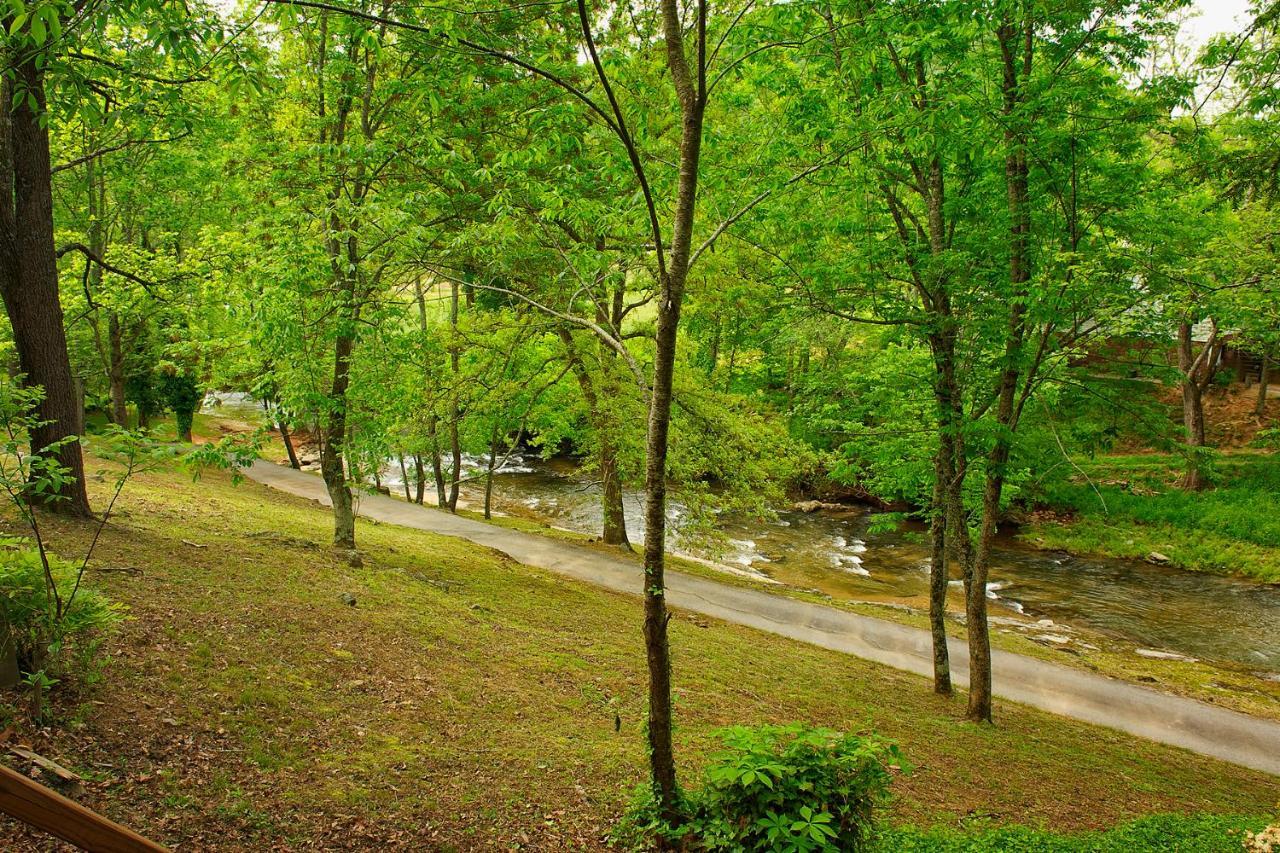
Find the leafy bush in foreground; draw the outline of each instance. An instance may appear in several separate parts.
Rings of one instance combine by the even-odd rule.
[[[620,825],[615,838],[627,847],[643,847],[659,837],[690,849],[718,851],[754,850],[799,853],[810,851],[853,851],[865,849],[871,835],[874,808],[887,800],[893,770],[902,763],[896,746],[874,736],[865,737],[797,724],[783,726],[731,727],[718,732],[725,749],[713,755],[701,788],[686,800],[687,823],[671,828],[658,816],[647,788]]]
[[[80,584],[83,567],[35,547],[25,538],[0,537],[0,650],[12,653],[24,683],[31,688],[32,716],[39,722],[45,712],[44,695],[69,669],[84,677],[92,677],[100,647],[99,635],[122,619],[123,608],[96,591]]]

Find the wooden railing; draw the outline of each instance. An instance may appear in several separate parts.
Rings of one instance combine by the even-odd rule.
[[[0,812],[93,853],[167,853],[165,848],[102,816],[5,766],[0,764]]]

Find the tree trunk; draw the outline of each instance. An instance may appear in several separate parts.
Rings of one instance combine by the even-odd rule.
[[[631,549],[626,527],[624,495],[620,473],[618,469],[617,450],[611,438],[606,435],[601,437],[600,456],[600,470],[602,481],[603,522],[602,541],[606,544]]]
[[[1205,468],[1204,451],[1206,439],[1203,393],[1212,376],[1212,362],[1216,345],[1216,324],[1199,354],[1194,354],[1193,325],[1185,320],[1178,327],[1178,347],[1179,367],[1182,373],[1182,396],[1184,428],[1187,448],[1186,469],[1180,484],[1185,489],[1192,492],[1204,490],[1208,485],[1208,477]]]
[[[10,689],[18,686],[21,676],[17,659],[16,646],[10,633],[6,626],[5,630],[0,631],[0,689]]]
[[[289,461],[290,467],[296,470],[300,470],[301,466],[288,426],[284,420],[277,420],[277,424]]]
[[[424,467],[421,455],[416,452],[413,456],[415,475],[415,493],[413,498],[413,502],[421,506],[424,501],[426,480]]]
[[[499,431],[496,419],[491,432],[488,458],[486,471],[483,516],[486,520],[491,518],[491,505],[494,471],[496,466],[499,438]]]
[[[57,444],[56,457],[70,475],[49,505],[56,510],[78,516],[91,515],[86,489],[81,444],[74,438],[81,413],[77,411],[58,288],[57,258],[54,239],[49,141],[47,128],[43,124],[45,101],[43,73],[37,68],[37,56],[32,56],[13,67],[14,78],[25,96],[14,101],[9,80],[0,87],[0,290],[10,321],[25,385],[43,388],[43,397],[35,412],[40,425],[30,432],[32,453],[40,453]]]
[[[676,0],[661,0],[662,24],[669,71],[681,105],[680,165],[668,268],[660,283],[646,452],[646,492],[644,568],[644,631],[649,680],[648,735],[651,779],[660,815],[671,824],[683,822],[672,743],[671,665],[665,587],[666,476],[673,381],[680,316],[691,256],[703,124],[706,102],[705,75],[700,63],[697,75],[691,75],[683,39],[683,24]],[[705,5],[699,4],[699,57],[704,56]]]
[[[441,450],[436,432],[433,428],[431,436],[431,454],[432,472],[437,498],[437,506],[441,508],[447,508],[447,489]]]
[[[1203,401],[1203,394],[1197,382],[1185,380],[1182,384],[1183,415],[1186,443],[1190,449],[1186,471],[1183,478],[1183,487],[1190,491],[1200,491],[1206,488],[1208,481],[1202,460],[1198,456],[1206,445],[1205,421]]]
[[[1006,20],[999,28],[998,38],[1003,60],[1003,86],[1006,153],[1006,181],[1009,215],[1009,271],[1010,297],[996,417],[998,431],[987,461],[979,542],[966,579],[966,614],[969,661],[968,718],[975,722],[992,722],[992,679],[990,642],[986,594],[991,553],[998,522],[1002,492],[1011,450],[1012,432],[1016,428],[1017,396],[1025,336],[1026,293],[1031,279],[1030,237],[1029,172],[1025,143],[1014,124],[1024,96],[1022,88],[1030,78],[1033,37],[1029,20],[1019,29]]]
[[[660,809],[665,818],[679,820],[678,796],[672,740],[671,668],[665,586],[666,466],[673,376],[681,293],[668,286],[664,290],[657,323],[653,383],[647,436],[644,571],[644,631],[649,680],[648,703],[648,739],[652,782]]]
[[[450,362],[452,377],[450,400],[450,413],[449,434],[451,458],[451,479],[448,492],[447,507],[450,511],[456,513],[461,477],[461,449],[459,431],[460,412],[458,383],[460,371],[460,354],[458,340],[459,286],[456,281],[451,283],[450,320],[451,331],[450,352]]]
[[[330,406],[321,449],[321,472],[332,503],[334,519],[334,546],[350,550],[355,550],[355,525],[352,494],[344,472],[344,452],[347,428],[347,406],[346,395],[350,380],[349,371],[354,342],[350,335],[340,333],[335,343],[335,361],[330,397]]]
[[[128,428],[128,417],[125,378],[125,369],[123,351],[123,336],[119,315],[112,310],[108,319],[108,342],[110,362],[109,371],[109,384],[111,404],[111,419],[113,423],[124,428]]]
[[[437,496],[437,505],[443,508],[446,504],[445,489],[438,436],[438,417],[433,410],[427,417],[427,435]],[[415,298],[418,310],[420,330],[425,338],[428,331],[428,320],[424,288],[420,275],[414,279]],[[421,453],[414,453],[416,481],[416,492],[414,502],[423,505],[425,494],[425,471]],[[430,368],[425,368],[424,379],[426,383],[431,384]],[[434,399],[430,406],[434,410]]]
[[[617,448],[612,435],[612,426],[604,411],[592,377],[574,345],[572,334],[568,329],[561,328],[559,334],[565,346],[570,365],[577,379],[588,409],[589,418],[597,434],[600,473],[602,484],[602,541],[606,544],[631,548],[626,530],[622,483],[618,469]]]
[[[930,520],[931,543],[929,613],[933,651],[933,674],[934,692],[948,696],[953,693],[946,633],[946,605],[949,580],[947,552],[947,489],[953,474],[953,447],[949,436],[944,436],[940,442],[935,462],[935,480]]]
[[[1255,408],[1255,414],[1260,418],[1265,416],[1265,411],[1268,395],[1268,390],[1270,363],[1269,355],[1265,353],[1260,357],[1259,380],[1259,384]]]
[[[405,459],[403,452],[397,452],[397,457],[402,478],[402,484],[406,502],[412,502],[411,488],[408,475]]]

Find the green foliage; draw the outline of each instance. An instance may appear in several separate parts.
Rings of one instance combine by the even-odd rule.
[[[1084,465],[1095,481],[1105,504],[1105,511],[1096,491],[1080,476],[1053,486],[1045,494],[1050,505],[1079,514],[1107,517],[1113,524],[1121,522],[1140,525],[1169,525],[1185,531],[1214,535],[1272,548],[1280,548],[1280,458],[1264,455],[1242,455],[1222,459],[1218,487],[1196,495],[1174,487],[1176,474],[1167,457],[1132,457],[1111,459]]]
[[[751,850],[802,853],[806,851],[852,851],[866,849],[872,836],[875,809],[887,801],[894,770],[902,769],[903,761],[896,746],[873,735],[861,736],[798,724],[727,728],[718,733],[725,749],[712,755],[701,788],[686,799],[687,821],[673,828],[656,814],[652,796],[646,789],[617,830],[618,841],[638,847],[657,837],[681,840],[695,849],[732,851]]]
[[[113,492],[82,558],[76,562],[58,556],[47,544],[35,503],[45,503],[71,475],[52,452],[30,453],[30,432],[42,423],[33,413],[43,394],[41,389],[28,389],[4,379],[0,382],[0,485],[32,533],[31,539],[7,538],[0,540],[0,629],[4,648],[13,650],[25,683],[31,692],[33,716],[39,720],[46,714],[45,693],[67,673],[88,679],[94,678],[101,633],[120,619],[122,610],[83,582],[88,563],[125,483],[135,472],[161,463],[173,454],[142,435],[115,427],[100,435],[102,457],[118,464]]]
[[[203,396],[195,379],[189,374],[176,369],[161,372],[159,384],[160,393],[167,406],[174,412],[178,436],[183,438],[190,437],[194,414],[198,408]]]
[[[67,672],[67,660],[86,665],[97,652],[96,638],[120,621],[124,613],[123,606],[110,601],[98,591],[81,586],[81,565],[48,552],[43,552],[28,539],[4,536],[0,543],[0,629],[16,651],[20,671],[27,676],[42,672],[49,678],[58,678]],[[50,592],[49,577],[57,588],[57,598]],[[60,615],[55,601],[66,602]]]
[[[1211,490],[1192,494],[1176,486],[1180,473],[1179,457],[1156,455],[1102,457],[1094,461],[1076,460],[1073,467],[1063,466],[1071,475],[1045,482],[1039,498],[1044,504],[1071,517],[1065,523],[1039,523],[1024,535],[1044,547],[1061,548],[1077,553],[1144,559],[1153,550],[1167,555],[1175,566],[1192,570],[1243,575],[1267,582],[1280,582],[1280,564],[1275,557],[1275,549],[1280,548],[1280,500],[1280,459],[1264,453],[1240,453],[1222,457],[1217,468],[1218,484]]]
[[[1235,853],[1242,849],[1243,831],[1261,829],[1266,820],[1214,815],[1152,815],[1129,822],[1103,832],[1091,832],[1069,835],[1016,826],[975,831],[971,830],[896,828],[879,833],[871,849],[885,853]]]
[[[217,470],[230,472],[234,484],[243,481],[242,469],[249,467],[257,460],[267,438],[266,428],[260,428],[252,433],[227,435],[215,442],[207,442],[194,447],[182,457],[182,463],[196,481],[205,470]]]

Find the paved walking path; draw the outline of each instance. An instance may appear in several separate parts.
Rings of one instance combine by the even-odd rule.
[[[993,649],[994,692],[997,696],[1067,717],[1115,729],[1280,776],[1280,724],[1080,670]],[[933,671],[930,638],[928,631],[825,606],[670,571],[666,573],[670,605],[751,627],[930,677]],[[642,570],[638,563],[551,538],[517,531],[379,495],[361,495],[357,512],[368,518],[464,539],[505,553],[517,561],[620,592],[640,594]],[[326,490],[320,477],[258,460],[246,473],[250,478],[280,490],[329,505]],[[949,641],[954,680],[967,685],[967,649],[962,640]]]

